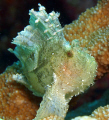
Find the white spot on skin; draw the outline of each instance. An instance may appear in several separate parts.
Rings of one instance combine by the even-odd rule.
[[[39,21],[39,19],[35,20],[35,23],[38,23]]]
[[[27,41],[28,46],[33,46],[34,45],[32,41]]]

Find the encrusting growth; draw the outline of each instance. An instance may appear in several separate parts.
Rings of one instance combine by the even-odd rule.
[[[104,73],[109,72],[109,37],[109,0],[101,0],[100,2],[99,0],[97,6],[94,7],[90,9],[87,9],[86,12],[82,13],[79,17],[78,20],[73,21],[71,24],[67,25],[65,25],[64,30],[64,35],[66,39],[67,40],[71,42],[72,41],[76,39],[80,41],[79,44],[82,48],[87,48],[89,52],[96,60],[98,64],[97,75],[98,78],[100,78]]]

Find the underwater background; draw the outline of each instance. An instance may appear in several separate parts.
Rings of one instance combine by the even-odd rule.
[[[6,68],[8,66],[12,65],[12,63],[18,60],[14,55],[7,50],[9,48],[13,48],[16,46],[12,44],[11,43],[12,39],[17,36],[17,33],[22,30],[23,30],[26,25],[28,25],[29,16],[28,14],[30,9],[33,8],[37,11],[38,9],[38,3],[39,3],[44,6],[45,6],[46,10],[48,13],[54,10],[55,12],[59,12],[60,14],[60,22],[62,25],[63,26],[66,24],[70,24],[72,21],[77,19],[80,14],[86,10],[86,9],[96,5],[97,4],[97,0],[76,0],[76,3],[75,0],[0,0],[0,73],[2,73]],[[73,98],[70,103],[70,107],[69,111],[70,111],[74,110],[80,106],[85,103],[94,101],[95,100],[101,100],[100,98],[109,86],[109,74],[105,74],[101,79],[97,81],[95,85],[91,87],[85,93]],[[68,117],[70,118],[70,113]],[[78,110],[77,113],[79,113]]]

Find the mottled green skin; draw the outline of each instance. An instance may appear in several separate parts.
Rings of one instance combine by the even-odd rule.
[[[26,26],[24,30],[25,31],[21,31],[16,38],[15,37],[12,43],[17,45],[13,52],[13,50],[10,49],[10,51],[14,53],[20,61],[22,65],[22,69],[23,73],[21,73],[25,76],[27,84],[26,86],[31,90],[32,90],[35,95],[42,96],[45,92],[45,90],[47,85],[52,83],[53,81],[53,68],[51,63],[52,55],[61,49],[61,52],[65,52],[65,48],[63,48],[63,44],[66,42],[64,36],[62,32],[62,28],[58,20],[58,18],[59,14],[53,12],[49,14],[48,15],[42,6],[41,6],[39,12],[36,12],[32,9],[29,14],[30,14],[30,25]],[[20,81],[22,84],[23,82],[22,80],[22,82]],[[69,44],[68,41],[67,44]]]

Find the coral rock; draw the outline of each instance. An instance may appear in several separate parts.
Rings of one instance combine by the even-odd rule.
[[[94,7],[90,9],[87,9],[86,12],[82,13],[79,17],[79,19],[74,21],[70,24],[65,26],[64,29],[64,35],[66,39],[67,40],[71,42],[72,41],[76,39],[80,41],[80,46],[84,48],[84,47],[88,49],[89,53],[90,54],[95,57],[96,60],[98,64],[98,74],[97,72],[98,77],[101,77],[104,73],[109,72],[109,48],[108,50],[109,46],[109,0],[102,0],[98,2],[97,6]]]
[[[70,120],[97,120],[97,119],[87,116],[83,116],[81,117],[77,117],[73,119]]]
[[[0,75],[0,118],[4,118],[6,120],[16,120],[14,119],[23,120],[31,120],[35,117],[36,113],[36,112],[39,107],[38,103],[39,103],[37,99],[38,99],[37,97],[33,96],[31,92],[25,88],[26,87],[22,85],[13,80],[12,76],[14,75],[12,74],[18,73],[19,69],[20,71],[20,65],[19,68],[16,62],[13,66],[7,68],[5,72],[4,73]]]
[[[106,106],[97,108],[97,109],[92,112],[91,117],[93,117],[97,119],[98,120],[102,120],[100,119],[104,120],[108,120],[109,118],[109,105]]]
[[[65,120],[63,118],[59,117],[56,115],[55,116],[51,115],[52,116],[42,119],[39,120]]]

